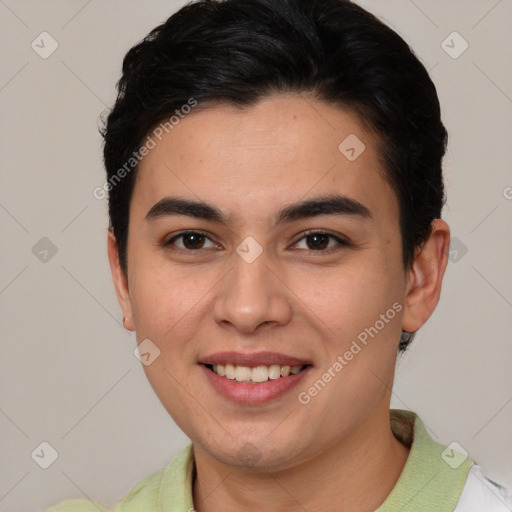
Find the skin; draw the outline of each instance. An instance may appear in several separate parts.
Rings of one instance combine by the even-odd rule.
[[[116,291],[128,329],[136,331],[138,343],[147,338],[160,348],[160,356],[143,369],[164,407],[194,444],[197,477],[193,485],[194,506],[199,512],[253,511],[267,507],[274,511],[325,511],[342,502],[344,511],[372,511],[382,504],[396,483],[410,451],[394,438],[390,428],[389,408],[400,330],[417,331],[437,306],[448,255],[449,229],[444,220],[434,220],[432,233],[409,270],[403,269],[397,196],[384,178],[374,135],[364,130],[356,114],[311,98],[282,94],[265,98],[253,107],[242,109],[223,104],[195,111],[182,120],[141,162],[130,208],[127,277],[120,267],[114,234],[108,234],[108,252]],[[242,405],[227,400],[212,388],[198,364],[202,356],[225,350],[252,352],[271,350],[310,360],[314,367],[299,388],[263,405]],[[366,205],[372,217],[323,215],[274,226],[275,213],[286,205],[336,192]],[[312,386],[364,330],[380,318],[397,301],[403,308],[307,405],[300,404],[296,395]],[[219,208],[230,219],[227,225],[180,215],[148,221],[144,218],[151,207],[166,195],[205,201]],[[303,232],[309,229],[322,229],[351,240],[351,246],[338,245],[334,239],[326,238],[322,253]],[[349,134],[356,134],[367,148],[355,161],[349,161],[337,148]],[[235,250],[245,237],[252,236],[264,250],[254,262],[246,263]],[[171,247],[162,244],[181,231],[199,229],[212,235],[192,250],[189,239],[177,239]],[[241,455],[251,442],[259,456],[248,466]]]

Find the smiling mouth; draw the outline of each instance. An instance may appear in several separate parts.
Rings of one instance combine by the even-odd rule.
[[[211,371],[222,377],[239,382],[254,384],[259,384],[267,382],[270,380],[275,380],[295,375],[312,365],[308,364],[298,366],[280,365],[276,364],[272,365],[261,365],[251,367],[231,364],[204,364]]]

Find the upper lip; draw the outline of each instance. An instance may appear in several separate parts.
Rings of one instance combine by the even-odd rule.
[[[244,353],[232,351],[224,351],[202,357],[199,362],[202,364],[226,364],[230,363],[235,365],[252,367],[260,365],[269,366],[273,364],[297,366],[312,364],[310,361],[279,353],[267,351],[252,353]]]

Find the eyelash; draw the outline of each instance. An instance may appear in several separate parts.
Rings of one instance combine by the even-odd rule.
[[[342,247],[349,247],[352,245],[349,241],[324,230],[307,230],[302,235],[293,245],[297,245],[301,241],[311,236],[320,235],[325,235],[337,242],[338,247],[331,247],[327,249],[321,249],[317,250],[311,249],[304,249],[311,253],[319,253],[328,254],[334,250],[338,250]],[[191,249],[173,248],[172,246],[175,241],[188,235],[194,234],[201,235],[215,243],[207,233],[200,230],[193,230],[189,231],[184,231],[179,233],[163,243],[163,246],[172,250],[191,253],[202,251],[202,248],[196,249]]]

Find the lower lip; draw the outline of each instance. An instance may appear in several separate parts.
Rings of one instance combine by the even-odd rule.
[[[266,382],[254,384],[240,382],[220,376],[208,368],[204,364],[200,364],[201,368],[210,382],[217,391],[226,398],[242,404],[258,404],[277,399],[293,389],[299,382],[305,378],[312,366],[308,366],[297,374],[266,381]]]

